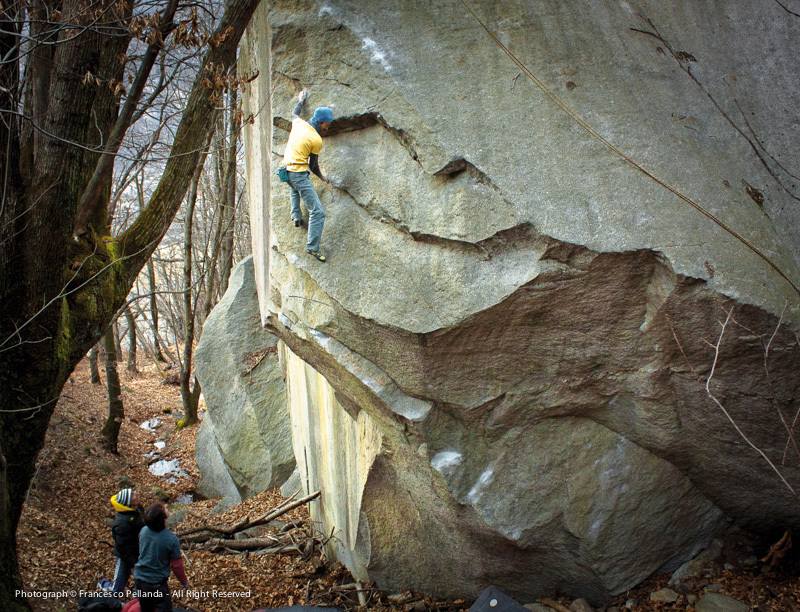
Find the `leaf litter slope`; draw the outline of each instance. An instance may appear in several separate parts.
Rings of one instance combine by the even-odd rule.
[[[119,456],[105,451],[100,433],[107,414],[106,384],[91,385],[87,361],[83,361],[65,386],[50,426],[18,532],[18,548],[25,589],[30,592],[49,593],[76,590],[93,590],[101,577],[113,577],[110,523],[114,515],[108,499],[120,488],[120,479],[127,476],[139,492],[144,506],[157,500],[158,488],[168,496],[172,512],[186,511],[177,531],[205,524],[232,526],[247,517],[255,518],[286,501],[277,491],[266,491],[222,513],[211,513],[219,500],[201,500],[185,506],[172,505],[180,496],[194,493],[200,475],[194,457],[194,443],[199,425],[176,431],[176,424],[183,414],[179,387],[165,384],[153,366],[134,376],[121,368],[125,414],[119,436]],[[322,559],[318,549],[305,559],[297,555],[261,555],[246,552],[232,553],[190,548],[184,563],[194,592],[174,599],[174,605],[202,612],[234,612],[294,605],[333,605],[352,610],[360,607],[352,576],[340,564]],[[754,606],[753,611],[800,612],[800,583],[796,556],[771,576],[763,576],[756,567],[720,571],[690,583],[691,589],[673,603],[650,602],[649,594],[666,586],[669,575],[655,576],[611,602],[624,610],[639,612],[678,610],[693,612],[692,595],[699,597],[710,587]],[[367,591],[368,610],[418,612],[425,610],[458,611],[469,607],[470,601],[441,602],[409,593],[395,594]],[[166,443],[158,459],[177,459],[186,475],[169,482],[147,470],[156,457],[146,457],[158,439]],[[58,612],[77,609],[74,599],[35,599],[30,600],[35,612]],[[303,506],[280,518],[281,522],[310,528],[307,510]],[[250,592],[250,596],[234,600],[209,595],[213,592]],[[154,417],[161,422],[154,433],[139,426]],[[557,597],[559,604],[568,607],[571,600]],[[180,585],[171,577],[170,587],[180,591]],[[764,552],[756,544],[753,553]],[[746,533],[739,540],[747,543]]]

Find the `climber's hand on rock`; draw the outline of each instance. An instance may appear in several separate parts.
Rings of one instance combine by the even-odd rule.
[[[342,189],[344,184],[341,178],[337,176],[329,176],[326,180],[327,183],[337,188]]]
[[[307,90],[303,90],[299,93],[298,98],[299,102],[305,102],[308,96],[308,92]]]

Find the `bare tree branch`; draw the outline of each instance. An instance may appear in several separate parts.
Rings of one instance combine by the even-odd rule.
[[[130,92],[112,129],[107,142],[98,161],[93,174],[82,195],[78,207],[75,224],[75,236],[82,236],[88,232],[88,223],[93,209],[102,201],[101,196],[103,189],[109,184],[116,154],[129,127],[153,66],[163,46],[163,41],[175,27],[174,18],[178,5],[178,0],[169,0],[162,17],[160,26],[153,36],[155,40],[149,45],[140,65]]]
[[[718,364],[720,348],[726,329],[732,318],[733,308],[726,312],[728,313],[724,322],[720,322],[721,328],[720,334],[714,347],[715,353],[711,370],[705,384],[705,389],[708,396],[719,408],[723,413],[743,440],[752,448],[761,455],[792,494],[797,498],[797,493],[784,477],[779,470],[760,448],[753,443],[741,429],[722,404],[712,392],[710,386]]]

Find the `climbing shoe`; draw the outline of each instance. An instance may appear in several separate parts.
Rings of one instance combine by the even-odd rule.
[[[325,262],[326,261],[326,257],[319,252],[315,251],[307,250],[308,255],[309,254],[316,259],[321,262]]]
[[[295,228],[296,227],[299,227],[303,226],[304,222],[302,218],[295,218],[297,219],[293,219]]]

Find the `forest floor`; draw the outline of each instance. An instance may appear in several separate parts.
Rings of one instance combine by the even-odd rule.
[[[29,599],[35,612],[70,612],[78,609],[74,598],[45,598],[45,594],[95,590],[99,578],[113,578],[110,524],[114,514],[109,499],[128,481],[138,490],[144,507],[164,494],[172,512],[184,514],[175,532],[202,524],[230,525],[265,513],[285,501],[278,491],[267,491],[221,513],[217,500],[197,500],[195,490],[200,475],[194,458],[194,442],[199,425],[177,430],[176,424],[183,414],[178,386],[165,384],[153,365],[136,374],[129,374],[120,363],[125,415],[121,428],[117,456],[105,450],[100,433],[107,414],[106,383],[90,384],[88,363],[84,360],[65,386],[50,425],[18,531],[18,550],[25,591],[37,595]],[[352,576],[340,564],[324,560],[317,549],[306,555],[261,555],[250,552],[214,552],[193,547],[186,552],[185,565],[191,584],[190,591],[173,598],[174,605],[201,612],[240,612],[298,604],[332,606],[354,611],[360,607]],[[669,575],[654,576],[632,590],[620,595],[605,608],[633,612],[694,611],[693,602],[709,589],[732,596],[759,612],[800,612],[799,556],[793,550],[769,577],[762,574],[760,565],[718,571],[693,582],[676,603],[651,602],[650,594],[666,586]],[[466,610],[472,602],[466,599],[440,603],[411,593],[393,594],[367,589],[367,610],[405,612]],[[157,451],[161,460],[177,459],[185,475],[169,480],[151,473],[148,466],[156,457],[146,457],[158,440],[165,446]],[[310,526],[306,507],[301,507],[280,518],[283,523]],[[738,541],[761,558],[768,546],[748,541],[745,533]],[[155,417],[160,422],[153,432],[141,426]],[[571,600],[555,597],[553,601],[568,610]],[[186,495],[196,496],[192,503],[177,504]],[[236,599],[213,595],[214,591],[235,594]],[[170,587],[181,590],[173,576]]]

